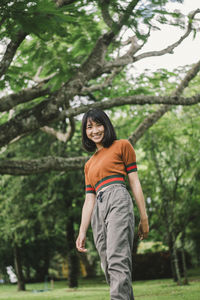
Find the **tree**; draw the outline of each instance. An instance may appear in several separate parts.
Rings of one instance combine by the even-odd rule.
[[[1,211],[0,218],[1,230],[0,239],[11,250],[15,260],[15,270],[18,280],[18,290],[25,290],[25,281],[43,281],[47,278],[49,265],[56,252],[68,262],[68,282],[70,287],[76,287],[78,283],[79,263],[79,259],[75,247],[75,236],[78,225],[76,225],[80,220],[82,203],[81,203],[84,196],[84,178],[81,170],[66,173],[64,172],[39,174],[27,176],[14,176],[6,175],[1,178],[1,188],[0,205]],[[10,146],[7,154],[11,157],[17,157],[23,152],[24,155],[30,155],[28,146],[31,145],[32,157],[40,148],[40,154],[43,155],[50,145],[52,155],[56,152],[62,153],[63,157],[66,155],[66,150],[64,145],[54,141],[51,136],[47,140],[45,134],[41,135],[36,133],[30,137],[21,140],[16,144]],[[76,138],[73,145],[67,149],[67,154],[72,156],[80,154],[80,148],[77,152]],[[2,261],[3,269],[7,264],[7,259]],[[0,253],[4,253],[5,246],[0,248]],[[14,265],[11,261],[10,265]]]
[[[186,250],[187,241],[189,241],[188,234],[190,223],[193,223],[196,218],[196,210],[199,214],[199,204],[198,193],[195,187],[199,185],[195,177],[199,172],[198,152],[199,134],[199,115],[191,107],[189,110],[179,108],[179,111],[175,111],[164,117],[158,124],[148,131],[140,142],[140,145],[145,154],[143,164],[146,166],[144,180],[141,181],[144,183],[144,192],[149,198],[150,202],[149,209],[151,236],[154,240],[161,240],[168,245],[170,253],[171,265],[174,277],[178,284],[182,284],[181,275],[182,271],[180,267],[182,264],[183,270],[184,284],[188,283],[187,275]],[[181,252],[182,258],[182,262],[180,265],[180,259],[177,251]]]
[[[152,111],[134,130],[128,139],[134,144],[138,141],[148,128],[154,124],[174,105],[193,105],[200,101],[200,95],[197,93],[191,97],[181,97],[182,92],[199,71],[200,61],[196,63],[178,83],[173,92],[168,95],[145,95],[134,90],[130,76],[130,71],[135,62],[144,58],[172,53],[179,44],[192,33],[196,33],[197,25],[195,19],[200,10],[192,11],[186,19],[180,12],[170,12],[164,7],[168,1],[139,0],[123,1],[123,7],[120,1],[88,1],[76,0],[72,1],[58,0],[15,1],[3,0],[0,5],[1,38],[4,49],[0,64],[1,87],[4,91],[0,103],[1,116],[0,135],[0,144],[4,152],[0,164],[0,174],[24,175],[45,172],[52,170],[68,170],[82,167],[88,157],[37,156],[34,160],[29,157],[25,160],[7,159],[6,152],[12,143],[25,138],[33,132],[42,131],[68,143],[75,132],[76,116],[86,111],[90,106],[105,109],[126,105],[160,104],[160,108],[152,106]],[[153,30],[157,30],[162,23],[183,27],[184,34],[175,42],[164,49],[157,51],[143,52],[143,46],[148,42],[148,38]],[[132,31],[132,36],[124,39],[128,30]],[[63,122],[68,132],[63,131]],[[143,32],[140,23],[144,26]]]

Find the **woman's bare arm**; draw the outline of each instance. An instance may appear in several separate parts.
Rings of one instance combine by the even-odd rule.
[[[85,195],[86,196],[84,204],[82,210],[82,215],[80,228],[78,237],[76,241],[76,247],[78,251],[82,252],[86,252],[87,250],[86,248],[85,250],[86,233],[88,228],[91,221],[91,218],[95,202],[95,198],[96,198],[95,194],[89,193]]]
[[[133,173],[129,173],[128,176],[130,187],[136,202],[140,215],[140,222],[139,224],[138,233],[141,239],[147,238],[149,230],[148,217],[147,215],[145,202],[143,193],[139,178],[137,172],[131,172]]]

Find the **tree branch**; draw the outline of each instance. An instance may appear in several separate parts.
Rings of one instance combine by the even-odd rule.
[[[111,68],[116,67],[124,66],[135,62],[140,60],[144,58],[156,56],[161,56],[168,53],[172,54],[174,49],[183,42],[183,40],[187,38],[191,32],[192,30],[192,21],[194,18],[196,14],[200,13],[200,9],[197,9],[189,14],[188,17],[188,24],[187,29],[185,33],[179,40],[165,48],[161,50],[157,51],[152,51],[144,53],[141,54],[135,57],[129,53],[126,54],[121,57],[118,58],[114,61],[105,63],[104,68],[104,72],[108,72]]]
[[[104,21],[108,27],[112,30],[113,26],[114,28],[115,23],[110,15],[109,11],[109,7],[110,1],[108,0],[100,0],[98,1],[99,5],[99,8],[100,6],[102,16]]]
[[[48,156],[40,159],[28,160],[21,160],[23,161],[17,160],[6,160],[0,159],[0,174],[21,175],[26,175],[42,173],[52,171],[70,171],[75,168],[78,169],[82,168],[89,157],[75,157],[71,158],[57,157]]]
[[[45,172],[52,170],[59,171],[66,170],[64,171],[70,170],[75,167],[78,168],[82,167],[88,158],[83,157],[69,158],[47,157],[43,157],[45,158],[35,160],[25,161],[0,160],[0,174],[25,175],[40,173]],[[148,128],[152,126],[162,115],[171,108],[171,105],[163,105],[159,110],[152,114],[140,125],[129,139],[132,144],[135,144]],[[200,61],[194,65],[192,69],[188,72],[183,80],[174,92],[171,99],[185,99],[179,96],[183,90],[196,75],[200,68]],[[111,105],[108,101],[104,101],[99,103],[95,103],[91,105],[83,106],[74,109],[70,108],[67,113],[68,117],[70,116],[74,116],[86,111],[90,107],[94,107],[109,108],[113,106],[116,106],[117,98],[115,98],[115,102]],[[18,129],[18,131],[15,131],[15,137],[20,135],[16,133],[21,130]],[[169,99],[170,99],[170,96],[165,96]],[[200,95],[196,95],[200,99]],[[161,97],[157,97],[158,100]],[[148,97],[147,95],[143,97]],[[12,130],[16,129],[14,127]],[[7,134],[7,131],[4,132]],[[149,96],[150,98],[153,96]],[[186,98],[189,100],[190,98]]]
[[[18,48],[22,42],[25,38],[27,34],[28,33],[22,32],[24,31],[19,31],[15,39],[11,40],[11,41],[8,45],[6,49],[5,53],[0,63],[0,77],[5,74],[12,61],[15,54]]]
[[[43,67],[41,66],[40,66],[37,71],[35,75],[32,80],[37,83],[45,83],[47,82],[57,74],[57,72],[55,72],[51,74],[50,75],[45,77],[46,78],[41,78],[39,77],[42,71]]]
[[[156,104],[160,104],[181,105],[188,106],[196,104],[200,102],[200,94],[190,97],[179,97],[175,95],[169,96],[158,96],[142,95],[138,95],[119,97],[103,101],[101,101],[86,105],[80,105],[79,107],[75,108],[71,108],[66,112],[61,113],[62,117],[66,117],[78,115],[85,112],[90,108],[108,109],[129,104],[130,105],[135,105]]]
[[[67,129],[67,132],[65,133],[57,131],[54,129],[47,126],[41,128],[42,131],[53,136],[58,140],[62,142],[66,143],[71,140],[75,131],[75,122],[73,117],[70,117],[69,120],[70,122]]]
[[[120,28],[121,30],[121,28],[126,22],[129,18],[131,14],[132,14],[134,9],[140,0],[134,0],[130,2],[124,13],[120,18],[119,25],[118,23],[118,28]]]
[[[126,43],[131,44],[131,45],[127,52],[123,57],[122,55],[122,58],[128,56],[133,56],[142,46],[141,47],[138,43],[138,40],[136,36],[133,36],[129,38],[128,41],[127,41],[124,43],[122,44],[126,45]]]
[[[134,61],[137,61],[147,57],[157,56],[161,56],[167,53],[173,54],[173,50],[179,45],[183,42],[183,40],[187,38],[192,31],[192,22],[196,14],[200,13],[200,9],[198,9],[192,12],[188,15],[188,24],[187,29],[185,33],[179,40],[174,43],[170,45],[166,48],[162,50],[158,51],[152,51],[141,54],[134,58]]]
[[[24,103],[32,100],[39,97],[44,96],[50,93],[50,89],[48,88],[44,88],[44,86],[40,84],[34,87],[30,88],[28,88],[23,90],[18,93],[13,93],[3,97],[0,100],[0,112],[7,111],[21,103]]]
[[[133,145],[135,145],[138,140],[143,136],[145,132],[159,120],[170,108],[171,107],[167,105],[163,105],[155,112],[149,115],[138,127],[128,139],[131,143]]]
[[[112,81],[117,74],[119,74],[122,69],[123,68],[115,68],[112,72],[110,76],[106,77],[105,81],[103,83],[96,85],[88,87],[83,87],[81,91],[81,93],[90,93],[97,90],[101,90],[111,85],[112,85]]]
[[[57,119],[63,120],[66,117],[72,117],[80,114],[86,112],[90,108],[108,109],[114,107],[120,106],[128,104],[136,104],[140,105],[149,104],[158,104],[167,103],[173,105],[192,105],[200,102],[200,94],[189,98],[179,97],[175,95],[173,96],[164,96],[162,97],[158,96],[138,95],[133,96],[128,96],[111,99],[105,101],[97,102],[87,105],[82,105],[78,107],[74,108],[70,108],[66,111],[59,112],[57,115]],[[0,146],[4,146],[17,137],[34,131],[40,128],[53,121],[50,118],[50,120],[43,118],[42,111],[44,108],[44,103],[40,103],[38,106],[32,109],[22,112],[9,121],[4,124],[0,126]],[[152,116],[151,121],[152,125],[157,121],[157,117],[160,118],[166,111],[161,108],[161,116],[157,112],[151,115]],[[147,125],[146,124],[142,131],[142,134]],[[50,117],[51,115],[50,111],[47,116]],[[56,119],[54,114],[53,120]],[[141,137],[137,133],[138,138]],[[146,123],[150,125],[149,121]]]
[[[129,138],[129,140],[133,145],[143,136],[147,129],[148,129],[158,121],[165,113],[171,109],[171,105],[163,105],[155,112],[149,115],[138,127]],[[180,100],[180,95],[183,91],[189,84],[190,81],[196,76],[200,69],[200,61],[199,61],[189,70],[185,77],[179,85],[172,94],[172,97],[178,97]]]

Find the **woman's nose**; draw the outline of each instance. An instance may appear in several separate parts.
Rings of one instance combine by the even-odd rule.
[[[94,126],[93,129],[93,133],[97,133],[99,131],[98,128],[99,127]]]

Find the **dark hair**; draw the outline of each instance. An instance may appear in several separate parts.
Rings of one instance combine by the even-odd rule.
[[[102,124],[104,127],[104,136],[102,142],[103,147],[108,148],[113,142],[113,141],[117,139],[115,131],[113,126],[109,118],[105,112],[101,110],[97,109],[89,109],[84,115],[82,121],[82,144],[83,146],[87,151],[91,152],[95,151],[96,147],[96,144],[87,137],[86,130],[87,120],[90,119],[95,122]]]

